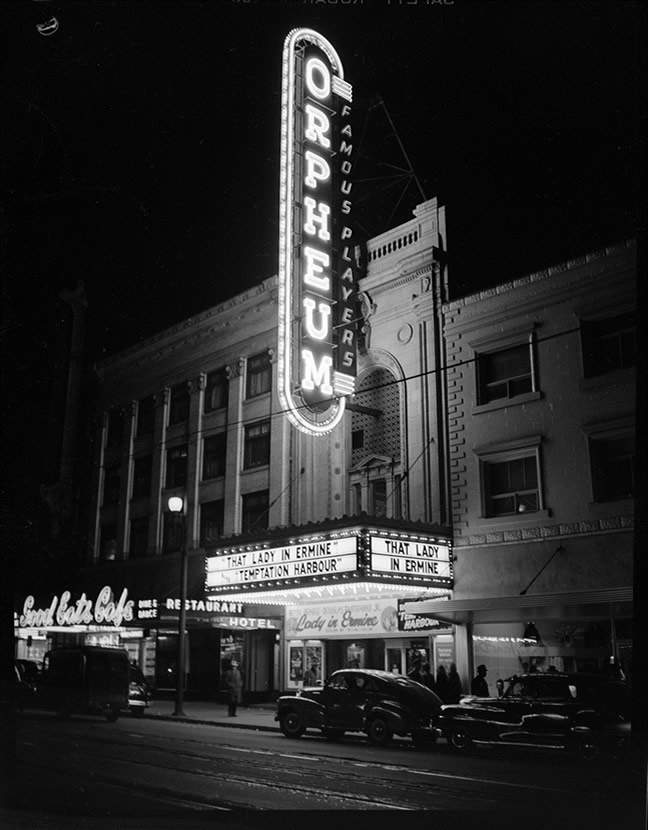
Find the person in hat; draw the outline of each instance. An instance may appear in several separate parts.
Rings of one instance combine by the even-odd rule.
[[[237,706],[242,702],[242,692],[243,682],[241,673],[238,667],[238,661],[232,660],[230,669],[226,670],[224,678],[226,687],[228,691],[228,715],[235,718]]]
[[[486,681],[487,668],[483,663],[477,667],[477,675],[473,678],[471,686],[471,693],[476,696],[485,697],[489,697],[489,692],[488,685]]]

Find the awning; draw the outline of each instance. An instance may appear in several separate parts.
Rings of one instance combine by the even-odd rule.
[[[633,592],[631,587],[597,589],[559,593],[470,598],[457,600],[424,600],[407,603],[407,612],[428,614],[440,620],[456,624],[477,623],[496,623],[523,620],[548,618],[571,619],[596,619],[614,617],[628,617],[632,615]]]

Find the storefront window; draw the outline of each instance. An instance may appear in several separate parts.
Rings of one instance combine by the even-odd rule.
[[[300,686],[316,686],[323,685],[324,679],[324,644],[320,641],[293,641],[289,644],[288,653],[288,685],[293,687]]]
[[[244,664],[243,660],[244,654],[244,634],[236,632],[223,632],[221,636],[220,657],[221,678],[227,670],[231,668],[232,661],[238,662],[239,669],[243,675]]]

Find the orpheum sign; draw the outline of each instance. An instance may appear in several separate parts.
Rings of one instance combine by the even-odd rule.
[[[286,38],[283,55],[281,140],[278,359],[278,389],[280,400],[291,422],[301,430],[318,436],[330,432],[344,415],[344,396],[354,391],[356,368],[356,334],[353,305],[356,290],[351,213],[352,166],[351,85],[344,80],[342,64],[331,43],[311,29],[294,29]]]

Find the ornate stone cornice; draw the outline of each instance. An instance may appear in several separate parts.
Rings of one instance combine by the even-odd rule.
[[[589,536],[622,532],[631,532],[634,527],[634,518],[630,516],[620,516],[584,521],[545,526],[520,528],[515,530],[498,531],[482,534],[455,537],[454,548],[466,548],[492,546],[511,545],[530,542],[540,542],[550,539],[559,539],[577,536]]]

